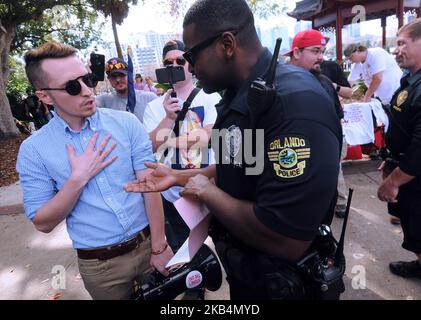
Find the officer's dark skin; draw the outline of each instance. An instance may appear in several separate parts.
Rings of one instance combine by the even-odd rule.
[[[234,198],[217,187],[211,180],[216,177],[215,165],[210,166],[203,169],[185,170],[172,170],[162,165],[152,164],[146,164],[149,168],[155,170],[146,175],[142,180],[126,185],[125,190],[129,192],[148,192],[165,190],[174,185],[185,186],[182,196],[195,198],[206,204],[210,211],[226,228],[231,233],[248,245],[268,254],[291,261],[296,261],[301,258],[311,243],[310,241],[300,241],[284,236],[269,229],[256,218],[252,202]],[[195,57],[195,66],[190,65],[189,71],[196,75],[205,92],[210,93],[229,88],[239,89],[244,81],[249,77],[251,71],[264,49],[258,39],[249,37],[246,46],[239,43],[231,32],[226,32],[208,47],[199,52]],[[195,31],[195,24],[191,24],[184,27],[183,38],[186,48],[191,48],[208,38]]]

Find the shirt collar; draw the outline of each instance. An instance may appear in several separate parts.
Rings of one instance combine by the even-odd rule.
[[[54,117],[51,119],[56,127],[63,129],[66,133],[68,132],[79,133],[72,129],[71,129],[67,122],[62,118],[59,116],[57,112],[53,111],[52,112]],[[84,125],[81,130],[81,131],[88,127],[93,131],[97,130],[98,125],[98,110],[91,116],[86,118],[85,124]]]
[[[263,78],[268,70],[268,68],[271,62],[272,56],[269,50],[266,47],[261,55],[260,55],[256,64],[252,69],[249,78],[245,81],[243,83],[237,93],[235,93],[234,89],[228,89],[224,96],[224,101],[228,106],[229,108],[237,111],[245,115],[249,113],[248,103],[244,103],[244,97],[247,101],[247,96],[251,83],[259,77]]]
[[[405,78],[406,81],[411,85],[418,81],[421,77],[421,69],[419,70],[414,74],[412,74],[408,73],[408,74]]]

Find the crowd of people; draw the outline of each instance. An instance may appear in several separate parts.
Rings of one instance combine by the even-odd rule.
[[[162,56],[164,66],[181,66],[185,77],[160,97],[150,78],[134,77],[135,101],[131,106],[127,62],[118,58],[108,59],[104,72],[115,92],[94,95],[96,80],[78,57],[76,49],[66,44],[50,42],[28,51],[25,55],[27,77],[35,90],[32,109],[48,119],[37,132],[22,143],[17,163],[26,214],[39,231],[48,233],[64,220],[78,258],[79,270],[86,288],[93,299],[129,299],[139,285],[148,280],[153,269],[168,276],[167,263],[188,237],[189,229],[172,204],[182,196],[205,203],[212,216],[209,232],[226,273],[232,299],[318,299],[311,279],[303,275],[296,263],[318,249],[317,242],[321,224],[330,225],[335,215],[341,219],[345,215],[346,189],[340,163],[347,148],[340,123],[344,115],[342,98],[351,98],[353,82],[361,78],[368,87],[363,102],[378,97],[386,107],[390,104],[390,127],[386,135],[387,156],[382,167],[384,179],[378,191],[379,200],[388,202],[390,213],[400,218],[404,235],[403,247],[417,255],[417,261],[390,263],[390,272],[405,277],[421,277],[421,203],[418,196],[421,187],[418,161],[421,150],[421,19],[416,19],[399,30],[397,35],[396,62],[384,49],[352,45],[346,48],[345,55],[354,64],[347,80],[338,63],[324,61],[323,56],[329,39],[317,30],[305,30],[296,35],[288,52],[290,64],[277,64],[273,89],[256,102],[251,92],[256,79],[266,77],[273,56],[259,41],[250,7],[245,0],[197,0],[187,12],[183,24],[183,41],[173,39],[164,45]],[[245,160],[249,150],[263,155],[252,164]],[[247,173],[261,159],[262,170],[254,174]],[[191,297],[204,298],[204,291],[189,290]],[[339,284],[332,296],[339,297],[343,290]],[[213,143],[215,131],[219,136],[219,144]],[[193,84],[193,74],[199,82],[200,89]],[[401,68],[407,70],[403,79]]]

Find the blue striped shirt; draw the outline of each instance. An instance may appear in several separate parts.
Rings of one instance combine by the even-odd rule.
[[[87,119],[85,125],[80,132],[73,131],[62,118],[57,115],[46,125],[23,142],[19,151],[17,167],[24,196],[24,206],[26,214],[31,220],[35,217],[37,210],[53,198],[71,176],[71,170],[66,145],[71,144],[78,155],[82,154],[86,149],[91,138],[95,132],[99,132],[96,146],[108,135],[112,137],[107,147],[116,142],[117,146],[107,158],[117,155],[117,159],[91,179],[82,192],[78,201],[66,220],[68,232],[75,248],[94,248],[119,243],[129,238],[148,225],[144,202],[142,195],[138,193],[126,193],[123,188],[126,183],[136,179],[136,172],[145,169],[144,162],[154,162],[151,143],[148,135],[143,126],[133,114],[109,109],[97,109],[96,113]]]

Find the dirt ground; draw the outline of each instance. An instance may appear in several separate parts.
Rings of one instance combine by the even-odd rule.
[[[17,156],[21,142],[28,137],[21,133],[18,137],[10,138],[0,139],[0,187],[7,186],[17,181],[18,181],[18,175],[15,168]]]

